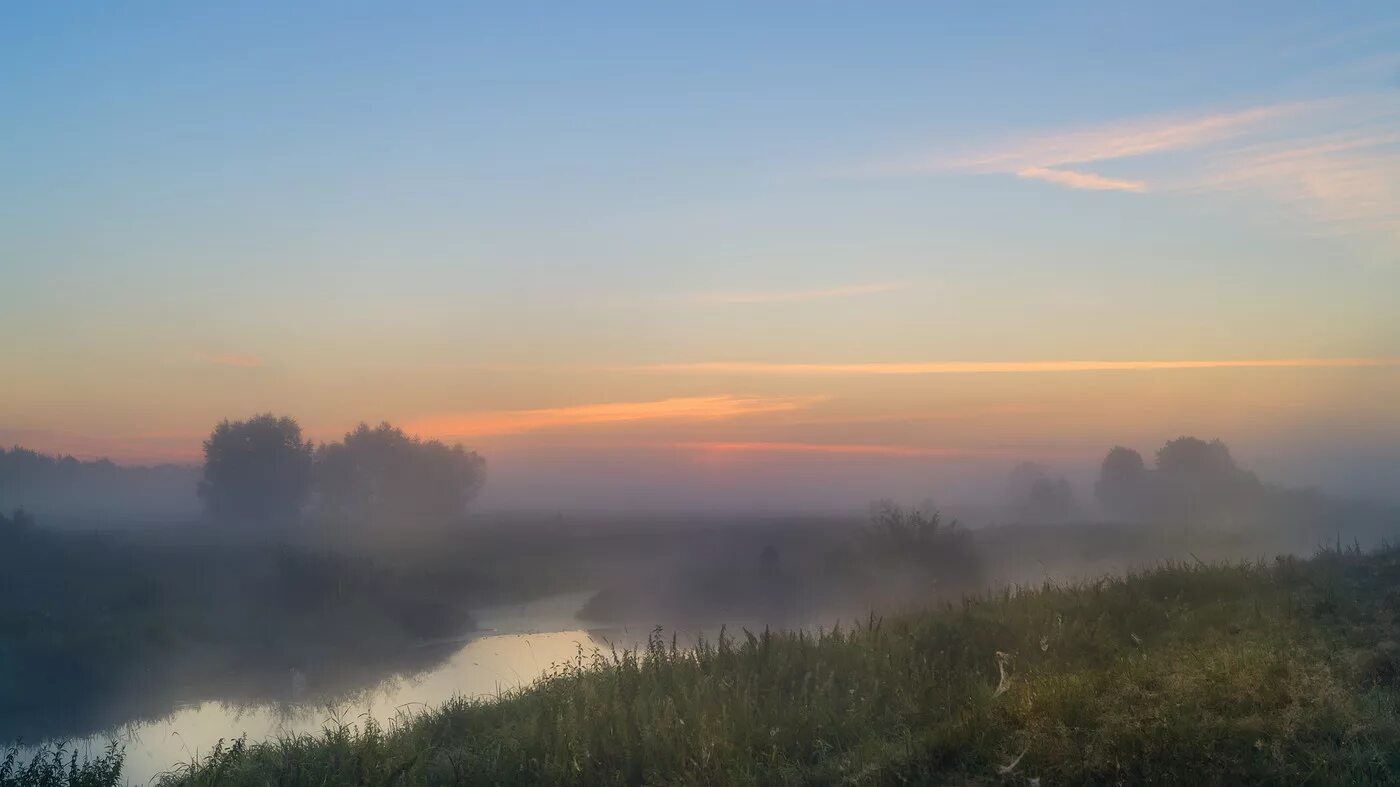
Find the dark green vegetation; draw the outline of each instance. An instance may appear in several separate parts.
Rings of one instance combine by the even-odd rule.
[[[473,627],[461,594],[434,584],[437,578],[357,556],[256,541],[183,537],[161,532],[76,533],[46,530],[22,515],[0,518],[0,542],[5,586],[0,605],[0,741],[88,735],[137,718],[160,718],[180,703],[215,698],[234,703],[288,700],[296,683],[292,670],[309,677],[309,685],[296,688],[320,695],[372,685],[393,672],[427,668],[448,655],[452,647],[407,647],[437,638],[460,635]]]
[[[234,744],[169,774],[167,784],[604,783],[884,783],[901,782],[1044,783],[1394,783],[1400,768],[1400,550],[1328,551],[1308,561],[1283,557],[1267,563],[1172,565],[1127,577],[1068,587],[1050,584],[825,633],[739,634],[686,651],[657,638],[642,652],[584,655],[531,688],[494,703],[453,702],[392,731],[346,728],[258,745]]]

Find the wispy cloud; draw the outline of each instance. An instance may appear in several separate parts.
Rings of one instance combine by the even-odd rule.
[[[801,302],[876,294],[902,289],[905,284],[894,282],[874,282],[819,289],[760,292],[707,293],[694,296],[694,300],[701,303],[722,304],[762,304],[786,302]]]
[[[913,157],[865,168],[864,174],[900,175],[966,172],[1034,179],[1073,189],[1201,195],[1238,195],[1294,213],[1327,232],[1379,232],[1400,235],[1400,94],[1387,92],[1257,106],[1233,111],[1151,117],[1062,131],[1030,134],[999,144],[952,153]],[[1095,162],[1142,169],[1143,176],[1124,177],[1085,170],[1084,166]],[[1178,153],[1169,170],[1141,159]]]
[[[1075,189],[1100,190],[1112,190],[1136,192],[1143,192],[1147,190],[1145,182],[1109,178],[1092,173],[1042,167],[1028,167],[1017,171],[1017,177],[1041,180]]]
[[[1110,371],[1146,371],[1239,368],[1351,368],[1400,366],[1400,358],[1302,358],[1280,359],[1077,361],[852,363],[707,362],[659,364],[631,367],[638,370],[660,372],[805,376],[856,376],[1091,372]]]
[[[196,357],[203,362],[216,365],[247,368],[254,368],[264,366],[264,360],[257,355],[221,353],[208,353],[200,352]]]
[[[1187,191],[1258,194],[1290,207],[1326,230],[1380,231],[1400,236],[1400,132],[1343,134],[1283,142],[1241,150],[1220,159],[1211,173],[1186,186]]]
[[[614,402],[539,409],[481,411],[441,414],[412,421],[404,426],[412,433],[437,437],[456,437],[506,435],[552,429],[646,421],[714,421],[761,414],[796,411],[807,408],[821,401],[823,397],[747,397],[721,395],[715,396],[684,397],[638,402]]]
[[[1181,116],[1163,116],[1125,121],[1065,131],[1033,134],[998,145],[950,155],[946,153],[909,158],[871,167],[867,171],[876,174],[931,174],[962,170],[975,172],[1012,174],[1026,170],[1122,159],[1196,148],[1229,140],[1284,117],[1302,112],[1311,105],[1304,103],[1288,103],[1255,107],[1237,111]]]

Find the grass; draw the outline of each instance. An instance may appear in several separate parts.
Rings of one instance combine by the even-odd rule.
[[[0,787],[105,787],[119,782],[123,756],[115,743],[109,745],[104,753],[95,757],[81,758],[76,749],[69,749],[64,743],[41,747],[23,762],[19,760],[20,754],[18,746],[11,746],[0,761]]]
[[[1327,551],[1309,560],[1282,558],[1270,563],[1170,565],[1125,577],[1072,586],[1046,584],[819,634],[746,632],[686,650],[656,636],[644,650],[580,655],[535,685],[493,703],[457,700],[386,730],[372,725],[338,725],[321,733],[252,745],[236,742],[166,775],[167,785],[538,783],[610,784],[1007,783],[1396,783],[1400,776],[1400,550]]]

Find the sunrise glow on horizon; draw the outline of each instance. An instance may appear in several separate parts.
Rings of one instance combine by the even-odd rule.
[[[545,479],[587,478],[568,493],[610,504],[655,487],[679,502],[707,501],[772,483],[860,502],[878,491],[871,479],[897,476],[910,491],[962,462],[1001,466],[1029,458],[1086,468],[1120,442],[1148,450],[1182,433],[1221,438],[1263,470],[1286,478],[1293,457],[1337,467],[1400,459],[1400,52],[1400,14],[1384,7],[1327,13],[1301,5],[1266,21],[1243,10],[1125,9],[1096,29],[1041,10],[993,19],[977,8],[929,8],[899,22],[858,6],[717,9],[556,9],[551,16],[444,7],[431,27],[396,12],[256,4],[172,10],[164,22],[42,5],[18,10],[0,38],[0,70],[9,75],[0,218],[0,443],[126,463],[195,462],[213,424],[266,411],[294,416],[316,442],[380,421],[481,451],[492,467],[485,501],[521,505]]]

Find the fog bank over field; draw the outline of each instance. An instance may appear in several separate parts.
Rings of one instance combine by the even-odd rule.
[[[0,653],[0,737],[49,740],[98,735],[131,724],[163,736],[199,718],[212,729],[242,730],[241,720],[305,716],[314,709],[392,695],[401,680],[436,687],[446,701],[453,685],[495,685],[502,675],[544,675],[530,640],[632,644],[656,627],[687,638],[718,631],[809,630],[946,605],[1017,584],[1091,580],[1170,562],[1271,559],[1341,543],[1369,548],[1400,537],[1400,508],[1281,483],[1260,473],[1222,441],[1180,436],[1149,447],[1099,447],[1089,457],[886,457],[696,455],[691,451],[571,454],[542,464],[417,437],[389,423],[362,424],[331,441],[312,441],[294,417],[265,413],[214,425],[200,465],[131,467],[9,448],[0,455],[0,511],[0,549],[17,592],[0,594],[5,650]],[[537,602],[552,613],[513,624],[524,642],[493,644],[495,609],[520,609]],[[486,653],[514,646],[518,661],[482,668],[471,643]]]
[[[1028,450],[1023,458],[975,457],[927,458],[773,454],[713,457],[676,449],[518,451],[507,448],[491,453],[490,482],[484,485],[473,507],[478,511],[584,511],[640,514],[662,511],[689,511],[714,513],[863,512],[871,499],[889,499],[915,503],[933,499],[943,508],[987,514],[1006,503],[1008,474],[1025,460],[1050,469],[1082,498],[1089,498],[1105,449],[1097,446],[1040,454]],[[152,465],[123,460],[80,459],[25,449],[0,455],[0,508],[7,510],[20,506],[48,514],[56,522],[89,518],[133,524],[197,518],[201,507],[194,490],[202,470],[196,463],[180,462]],[[1400,505],[1400,449],[1379,444],[1351,446],[1321,440],[1304,443],[1230,444],[1241,463],[1279,486],[1316,489],[1339,496]]]

